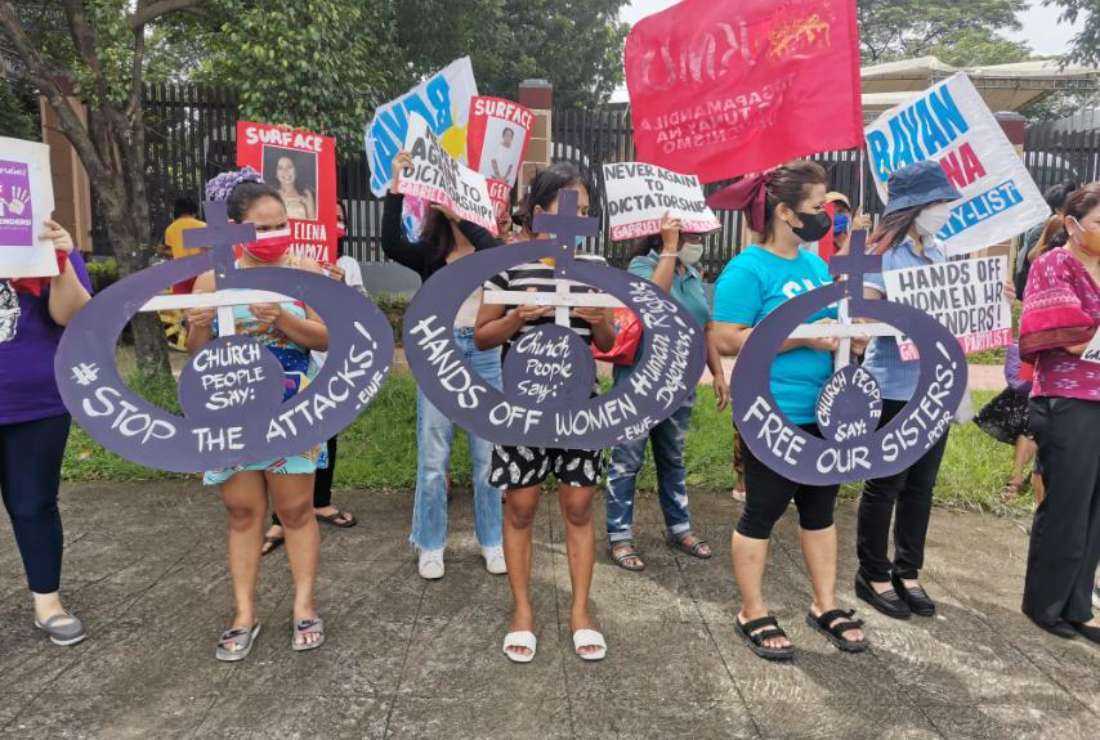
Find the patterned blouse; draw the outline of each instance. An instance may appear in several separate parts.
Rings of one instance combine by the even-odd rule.
[[[1100,401],[1100,364],[1085,361],[1063,348],[1088,342],[1100,325],[1100,288],[1082,263],[1065,247],[1049,251],[1038,259],[1031,268],[1024,300],[1024,310],[1021,320],[1020,349],[1025,360],[1035,360],[1035,372],[1032,397],[1060,397]]]

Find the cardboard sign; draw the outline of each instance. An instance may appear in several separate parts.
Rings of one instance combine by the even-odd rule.
[[[856,4],[850,0],[739,0],[735,2],[687,0],[637,22],[627,37],[624,60],[638,159],[696,175],[704,184],[767,169],[797,157],[823,151],[842,150],[860,146],[863,126],[859,74],[859,46],[856,22]]]
[[[186,246],[214,246],[214,251],[157,265],[125,278],[97,295],[69,324],[61,340],[55,360],[55,376],[62,399],[75,420],[105,448],[147,467],[179,472],[197,472],[245,465],[267,459],[298,455],[324,442],[349,424],[375,398],[391,366],[394,350],[392,329],[380,310],[358,291],[321,274],[280,267],[235,269],[232,245],[256,238],[253,225],[226,223],[224,202],[206,204],[207,227],[185,232]],[[211,269],[218,275],[218,293],[177,296],[177,300],[203,301],[209,306],[236,290],[266,291],[298,299],[314,309],[325,323],[329,334],[328,360],[306,389],[283,401],[284,373],[274,354],[250,335],[230,336],[212,340],[192,357],[180,375],[179,394],[183,417],[149,403],[127,387],[117,371],[114,348],[127,322],[146,302],[171,285]],[[222,301],[223,306],[241,305]]]
[[[963,397],[967,381],[967,361],[958,342],[944,326],[920,309],[886,300],[863,299],[863,274],[881,271],[881,258],[863,254],[866,232],[853,233],[850,256],[835,256],[830,263],[830,274],[848,276],[847,280],[800,294],[781,305],[756,325],[737,359],[730,382],[734,422],[752,453],[769,468],[793,481],[809,485],[828,485],[895,475],[910,466],[943,437]],[[817,403],[817,421],[824,438],[809,433],[786,417],[773,397],[770,385],[771,366],[786,339],[806,318],[844,298],[849,299],[851,315],[882,321],[909,336],[921,351],[919,383],[912,399],[890,422],[880,428],[881,392],[872,375],[851,365],[840,369],[823,387]]]
[[[59,273],[52,242],[38,238],[44,228],[43,221],[51,217],[54,207],[54,203],[48,145],[12,138],[0,137],[0,278],[52,277]]]
[[[261,123],[237,121],[237,167],[250,166],[260,172],[264,182],[279,191],[285,203],[293,242],[291,249],[293,253],[332,265],[337,257],[337,203],[335,139],[307,131]]]
[[[453,62],[398,98],[378,108],[364,133],[366,155],[370,163],[372,192],[377,197],[384,197],[392,178],[392,160],[402,150],[414,114],[423,117],[429,124],[431,131],[451,156],[462,162],[466,162],[467,130],[471,99],[478,94],[470,57],[463,57]]]
[[[682,231],[686,233],[705,233],[720,228],[721,224],[707,203],[697,176],[682,174],[653,165],[636,162],[604,164],[603,172],[612,240],[624,240],[660,233],[660,223],[665,213],[682,221]]]
[[[411,154],[413,170],[403,174],[398,185],[399,192],[446,206],[461,218],[477,224],[496,235],[497,229],[494,207],[489,195],[485,177],[457,161],[446,152],[431,131],[427,121],[419,116],[415,116],[409,126],[404,148]]]
[[[503,214],[510,212],[511,206],[511,186],[507,183],[497,180],[491,179],[487,179],[486,183],[489,197],[494,207],[494,212],[499,223]]]
[[[891,173],[907,165],[928,159],[937,161],[963,196],[960,200],[927,209],[919,218],[932,229],[938,229],[936,236],[945,242],[948,256],[967,254],[1011,238],[1046,220],[1050,214],[1050,208],[997,121],[966,74],[959,73],[881,115],[866,131],[866,145],[875,182],[880,198],[887,202],[887,182]]]
[[[404,346],[408,363],[423,393],[445,416],[472,433],[499,444],[597,450],[646,436],[651,428],[680,408],[695,388],[705,363],[704,330],[678,302],[652,283],[608,266],[587,264],[574,258],[574,237],[596,233],[597,219],[577,217],[575,191],[562,191],[558,214],[538,214],[534,227],[541,233],[554,233],[555,239],[522,242],[469,255],[436,272],[416,295],[405,313]],[[504,366],[505,389],[500,392],[481,379],[453,339],[453,319],[465,299],[490,277],[512,266],[554,256],[556,278],[584,283],[618,299],[638,315],[644,327],[636,361],[630,376],[605,394],[590,398],[591,380],[595,376],[591,352],[573,332],[555,325],[542,326],[514,339]],[[567,293],[528,295],[541,305],[561,305],[569,299],[594,299],[598,296]],[[536,301],[535,295],[549,296],[558,303]]]
[[[530,140],[535,119],[532,111],[516,102],[500,98],[477,96],[471,100],[468,134],[468,165],[488,178],[504,182],[511,187],[515,185]]]
[[[1081,359],[1089,362],[1100,363],[1100,330],[1098,330],[1083,353],[1082,354]]]
[[[939,263],[884,272],[883,276],[889,300],[916,308],[930,315],[946,327],[958,340],[966,354],[1011,345],[1013,341],[1011,306],[1004,294],[1004,285],[1008,275],[1008,258],[1000,256]],[[898,345],[902,360],[916,360],[920,354],[913,342],[906,339]]]

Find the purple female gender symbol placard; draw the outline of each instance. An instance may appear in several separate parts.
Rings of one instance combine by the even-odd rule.
[[[863,254],[866,232],[853,234],[850,257],[835,256],[829,267],[833,275],[848,274],[846,280],[799,295],[780,306],[755,327],[738,357],[731,378],[733,420],[747,446],[762,463],[788,479],[808,485],[826,485],[895,475],[913,464],[944,435],[967,387],[967,362],[958,340],[939,322],[919,309],[885,300],[863,299],[863,274],[881,270],[881,259]],[[850,299],[850,315],[877,320],[890,325],[911,338],[920,350],[920,377],[913,399],[887,424],[878,429],[882,405],[881,392],[870,374],[858,367],[843,367],[824,385],[816,407],[820,430],[828,439],[813,435],[789,420],[779,408],[770,390],[771,365],[785,340],[809,316],[844,298]]]
[[[575,237],[595,232],[597,219],[576,216],[576,192],[564,189],[559,197],[559,213],[536,216],[535,228],[556,238],[516,243],[467,256],[432,275],[407,308],[404,321],[404,346],[409,365],[426,397],[448,418],[474,434],[495,443],[539,447],[598,450],[644,436],[654,426],[680,408],[695,387],[706,363],[703,329],[682,306],[653,283],[608,266],[586,264],[574,259]],[[543,326],[514,339],[504,366],[505,390],[499,392],[478,376],[453,338],[453,321],[463,301],[490,277],[513,266],[549,257],[555,258],[555,277],[590,285],[618,299],[638,315],[644,328],[636,362],[630,376],[604,395],[591,396],[594,362],[589,349],[578,338],[567,339],[557,326]]]
[[[213,246],[213,251],[152,267],[119,281],[95,297],[67,326],[55,359],[55,376],[63,400],[76,421],[103,446],[128,459],[153,468],[179,472],[195,472],[247,465],[264,459],[298,455],[343,430],[375,398],[391,366],[394,350],[392,329],[381,310],[357,291],[320,274],[282,267],[235,269],[232,246],[255,238],[254,226],[227,222],[224,203],[206,203],[207,228],[185,231],[187,246]],[[176,415],[137,396],[119,377],[114,350],[125,324],[153,297],[175,283],[214,269],[218,288],[266,291],[292,297],[311,307],[326,324],[329,338],[327,362],[306,388],[283,402],[283,370],[273,354],[253,337],[242,335],[214,339],[194,354],[180,378],[179,397],[185,416]]]

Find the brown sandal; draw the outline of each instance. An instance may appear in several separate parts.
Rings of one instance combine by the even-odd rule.
[[[670,535],[667,539],[668,545],[673,548],[700,559],[710,559],[713,555],[713,551],[705,541],[695,536],[691,530],[689,530],[678,535]],[[692,538],[696,541],[690,545],[686,544],[687,540]]]
[[[637,572],[644,570],[646,566],[632,540],[620,540],[609,545],[609,555],[616,564],[628,571]],[[635,561],[629,564],[628,561]]]
[[[1026,484],[1022,479],[1018,481],[1011,480],[1006,483],[1001,492],[1000,497],[1001,502],[1006,503],[1013,501],[1025,490]]]
[[[323,515],[317,514],[316,519],[320,522],[326,523],[334,527],[341,528],[348,528],[353,527],[357,524],[357,520],[351,512],[339,510],[331,515]]]
[[[280,547],[285,543],[285,537],[283,536],[274,537],[265,535],[261,551],[261,557],[268,555]]]

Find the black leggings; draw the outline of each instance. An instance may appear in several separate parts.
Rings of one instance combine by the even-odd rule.
[[[839,485],[813,486],[796,483],[771,470],[757,459],[741,439],[746,485],[746,499],[744,508],[736,529],[742,536],[754,539],[768,539],[776,522],[780,519],[793,496],[796,504],[801,529],[809,531],[827,529],[833,525],[835,504],[839,489]],[[821,436],[816,424],[806,424],[799,427],[812,435]]]
[[[332,487],[337,454],[337,436],[328,439],[327,446],[328,467],[316,470],[313,498],[313,508],[322,508],[331,505]],[[274,525],[280,525],[279,519],[273,510],[272,521]]]
[[[21,423],[0,425],[0,493],[11,520],[15,538],[22,558],[30,590],[39,594],[53,593],[59,590],[63,545],[63,529],[57,504],[61,465],[71,422],[69,414]]]

